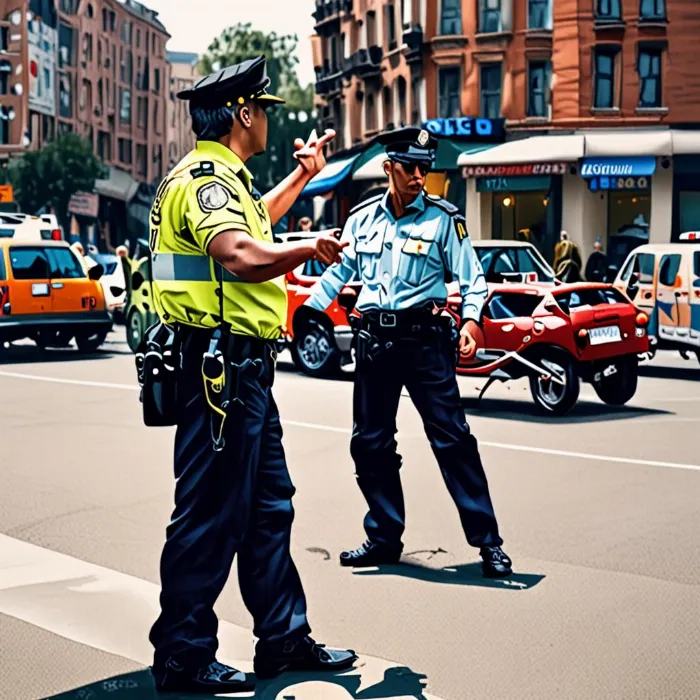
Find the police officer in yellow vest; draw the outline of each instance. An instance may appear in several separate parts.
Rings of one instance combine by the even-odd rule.
[[[180,354],[175,405],[175,506],[161,560],[161,613],[150,633],[155,652],[152,670],[159,691],[219,693],[250,689],[252,682],[241,672],[217,662],[217,619],[213,607],[226,581],[236,554],[241,595],[254,620],[255,650],[254,669],[258,678],[271,678],[286,670],[335,671],[353,666],[354,651],[328,649],[311,639],[303,588],[290,553],[293,487],[285,460],[279,414],[271,393],[276,355],[275,346],[286,318],[287,302],[284,274],[313,257],[328,264],[339,261],[343,246],[330,231],[309,242],[274,244],[271,226],[285,214],[305,185],[324,165],[323,147],[335,134],[295,142],[298,169],[267,195],[260,196],[245,165],[250,156],[264,152],[267,138],[266,109],[284,101],[269,94],[263,56],[211,74],[177,97],[189,100],[197,145],[162,182],[151,211],[151,240],[154,305],[164,326],[175,330]]]

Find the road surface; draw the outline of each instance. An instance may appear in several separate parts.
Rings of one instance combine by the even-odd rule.
[[[516,573],[509,581],[482,580],[476,551],[466,545],[453,507],[410,399],[402,399],[398,426],[408,518],[405,561],[401,566],[353,571],[337,566],[339,551],[361,544],[364,507],[348,452],[352,383],[348,377],[332,380],[306,379],[281,360],[276,386],[291,473],[296,486],[293,553],[305,585],[314,637],[330,645],[351,646],[362,655],[357,670],[326,680],[295,676],[259,687],[256,696],[268,699],[424,698],[428,700],[698,700],[700,690],[700,367],[669,353],[644,368],[637,395],[626,408],[608,408],[584,385],[578,407],[567,418],[549,419],[537,414],[524,383],[491,388],[479,407],[475,400],[479,383],[460,379],[467,416],[480,443],[507,552],[514,558]],[[172,430],[142,427],[132,358],[119,329],[99,353],[83,358],[73,349],[42,353],[31,345],[14,346],[0,359],[0,699],[19,700],[50,697],[155,699],[147,668],[152,653],[146,636],[157,612],[159,556],[172,505]],[[250,669],[253,650],[252,625],[232,577],[216,608],[222,621],[220,658]]]

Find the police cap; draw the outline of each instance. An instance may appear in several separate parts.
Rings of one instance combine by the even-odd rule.
[[[432,166],[435,160],[437,145],[437,139],[426,130],[415,127],[407,127],[383,133],[378,138],[378,142],[383,145],[390,160],[406,164],[422,164]]]
[[[190,101],[190,111],[197,108],[208,108],[231,107],[244,104],[245,101],[252,100],[268,103],[284,103],[284,99],[267,93],[270,81],[266,74],[265,56],[260,56],[225,68],[201,79],[190,89],[179,92],[176,96],[181,99]]]

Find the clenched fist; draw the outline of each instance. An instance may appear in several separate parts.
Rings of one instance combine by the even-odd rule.
[[[347,241],[341,243],[338,239],[338,235],[341,229],[331,229],[333,230],[324,231],[319,234],[315,242],[315,258],[320,261],[328,265],[335,263],[339,263],[341,259],[340,251],[349,245]]]

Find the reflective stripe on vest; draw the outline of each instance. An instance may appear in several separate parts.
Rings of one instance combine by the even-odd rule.
[[[178,281],[207,282],[220,281],[223,273],[223,282],[242,282],[242,280],[228,271],[208,256],[165,253],[154,253],[152,259],[152,274],[155,281]],[[212,277],[212,261],[216,271],[216,278]]]

